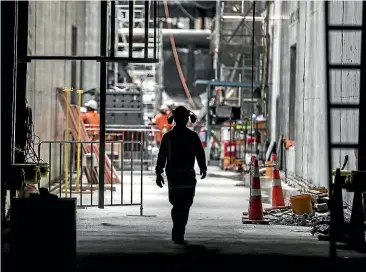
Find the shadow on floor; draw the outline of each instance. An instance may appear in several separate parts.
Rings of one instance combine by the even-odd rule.
[[[114,255],[110,254],[102,255],[79,256],[79,263],[77,271],[106,271],[111,270],[121,271],[125,269],[139,271],[149,270],[168,271],[209,271],[245,269],[253,266],[260,266],[261,270],[278,268],[284,265],[293,265],[298,266],[304,264],[311,263],[310,267],[315,267],[317,271],[328,270],[330,267],[345,268],[351,265],[361,265],[365,263],[365,259],[343,259],[339,258],[335,259],[315,257],[289,256],[279,255],[266,255],[262,254],[254,255],[227,255],[215,253],[216,254],[200,254],[197,252],[202,252],[202,246],[195,246],[192,252],[199,254],[182,254],[178,255],[169,254],[150,254],[124,255],[120,254]],[[203,249],[203,252],[210,252],[206,249]]]
[[[183,249],[186,254],[193,255],[206,255],[217,254],[220,252],[219,249],[213,248],[210,249],[203,245],[190,243],[191,242],[186,241],[183,245],[178,245]]]
[[[160,254],[149,253],[141,254],[111,253],[106,252],[90,254],[78,254],[76,264],[69,260],[74,258],[67,258],[57,259],[57,252],[52,252],[55,254],[54,258],[42,258],[38,260],[34,257],[32,262],[23,257],[8,256],[10,254],[2,254],[2,271],[28,271],[34,268],[36,272],[45,271],[85,272],[104,271],[175,271],[182,271],[186,272],[195,271],[209,271],[228,270],[232,271],[249,269],[253,266],[260,267],[260,270],[274,270],[281,269],[285,266],[298,268],[303,265],[311,270],[318,271],[327,271],[331,268],[335,267],[339,270],[348,269],[352,266],[363,266],[366,262],[366,258],[340,258],[332,259],[328,257],[315,257],[293,256],[274,254],[234,254],[236,255],[223,254],[215,249],[209,249],[202,245],[191,244],[183,246],[186,253]],[[14,263],[23,264],[15,269]]]

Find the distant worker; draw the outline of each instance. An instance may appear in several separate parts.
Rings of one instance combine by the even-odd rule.
[[[98,106],[96,101],[95,100],[91,100],[86,103],[85,104],[86,112],[81,114],[81,118],[85,125],[86,125],[90,126],[88,128],[92,131],[89,134],[94,141],[97,138],[99,129],[100,120],[100,116],[98,112],[97,111]]]
[[[168,112],[167,114],[168,108],[164,105],[162,105],[159,110],[159,112],[155,117],[154,123],[156,128],[158,131],[155,132],[155,138],[158,145],[160,145],[162,138],[163,134],[165,133],[167,129],[166,129],[169,124],[168,123]]]
[[[168,108],[167,113],[168,117],[170,113],[175,109],[175,105],[174,102],[170,101],[172,102],[169,102],[167,108]],[[173,128],[173,126],[171,123],[170,125],[168,121],[164,128],[164,133],[168,132],[169,131]]]
[[[168,101],[167,104],[168,110],[168,114],[174,110],[175,109],[175,105],[173,101]]]
[[[197,183],[195,170],[194,169],[195,160],[196,158],[200,169],[201,180],[206,177],[207,170],[205,153],[199,137],[197,133],[187,128],[188,118],[193,124],[198,118],[189,110],[182,106],[178,106],[175,110],[172,111],[167,120],[171,125],[174,119],[176,125],[162,137],[161,145],[159,150],[156,168],[156,184],[162,189],[165,180],[162,175],[165,167],[165,172],[167,177],[169,193],[169,200],[172,206],[171,215],[173,224],[172,233],[172,239],[174,243],[180,244],[184,243],[184,237],[189,215],[191,205],[192,206],[195,194],[196,183]]]

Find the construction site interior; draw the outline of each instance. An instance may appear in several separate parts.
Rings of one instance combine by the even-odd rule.
[[[41,255],[59,271],[99,271],[113,266],[130,264],[138,269],[153,263],[143,261],[154,254],[155,264],[162,266],[172,255],[177,269],[185,269],[191,257],[205,267],[220,265],[225,256],[239,256],[235,265],[248,267],[258,260],[261,266],[283,269],[283,264],[265,263],[265,258],[305,258],[316,258],[328,268],[330,258],[338,265],[343,260],[366,263],[366,140],[366,133],[359,120],[366,120],[366,95],[359,91],[366,89],[366,23],[366,7],[363,1],[121,1],[103,1],[1,1],[2,31],[2,111],[1,172],[2,211],[2,255],[9,272],[28,265]],[[189,108],[198,120],[187,124],[199,137],[206,154],[207,178],[199,179],[200,170],[196,162],[197,187],[186,230],[184,246],[173,244],[171,237],[172,225],[167,181],[162,189],[156,185],[156,168],[161,138],[174,126],[167,123],[167,115],[179,106]]]

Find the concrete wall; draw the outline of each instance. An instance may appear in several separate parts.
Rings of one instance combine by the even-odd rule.
[[[86,56],[99,55],[100,15],[100,3],[95,1],[90,2],[78,1],[30,1],[29,20],[28,55],[72,55],[72,26],[77,27],[77,55]],[[80,70],[80,61],[76,61],[75,75],[76,79],[76,86],[72,86],[72,62],[56,60],[35,60],[28,64],[27,91],[27,99],[33,110],[33,118],[35,125],[35,133],[41,141],[54,140],[63,140],[65,118],[56,95],[56,88],[69,87],[76,89],[83,88],[84,90],[99,87],[99,75],[98,64],[94,61],[84,62],[84,70]],[[60,156],[59,147],[52,148],[51,158],[49,158],[48,145],[41,145],[41,157],[46,161],[51,160],[51,178],[53,179],[59,176],[59,166]]]
[[[295,138],[294,136],[295,146],[287,151],[287,167],[289,176],[316,185],[328,185],[327,171],[326,110],[326,94],[325,37],[324,6],[323,1],[273,1],[270,12],[272,18],[270,28],[271,33],[270,68],[270,116],[270,134],[271,140],[278,140],[280,135],[288,136],[289,132],[290,56],[290,46],[297,44],[297,66],[295,96]],[[356,63],[360,61],[360,34],[341,33],[332,35],[330,39],[330,47],[331,61],[339,63]],[[332,102],[358,102],[359,94],[359,73],[346,71],[331,73],[330,83],[332,91]],[[358,111],[338,110],[331,116],[332,122],[332,142],[358,142]],[[362,1],[332,1],[330,11],[331,24],[361,24],[362,16]],[[341,166],[345,154],[349,155],[348,169],[356,169],[354,150],[333,150],[333,167]],[[295,22],[290,20],[297,8],[299,11],[299,17]],[[345,201],[351,203],[351,194],[345,194]]]

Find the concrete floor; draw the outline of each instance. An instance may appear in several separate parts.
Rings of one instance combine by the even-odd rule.
[[[191,211],[190,220],[187,227],[186,239],[198,253],[235,254],[268,254],[302,256],[315,256],[324,257],[329,256],[329,243],[321,242],[310,234],[308,227],[300,227],[265,225],[245,225],[241,223],[241,213],[248,210],[249,196],[249,189],[242,186],[237,186],[239,182],[228,178],[218,178],[208,177],[198,182],[195,201]],[[144,217],[139,217],[139,206],[127,207],[107,207],[103,210],[97,208],[77,209],[77,219],[78,253],[82,255],[87,254],[151,254],[179,255],[187,252],[187,247],[175,245],[170,240],[171,223],[170,218],[170,206],[167,195],[167,186],[161,189],[156,186],[154,176],[147,174],[144,178]],[[124,177],[124,202],[128,203],[130,199],[130,189],[131,175],[126,173]],[[133,175],[133,193],[134,201],[138,202],[140,194],[140,175]],[[339,256],[350,257],[365,257],[365,255],[343,250],[338,250]],[[113,203],[117,204],[121,199],[120,185],[116,185],[116,190],[113,194]],[[270,207],[264,188],[263,207]],[[110,192],[106,192],[106,204],[110,203]],[[85,204],[90,201],[90,197],[83,200]],[[98,199],[95,192],[93,198]]]

